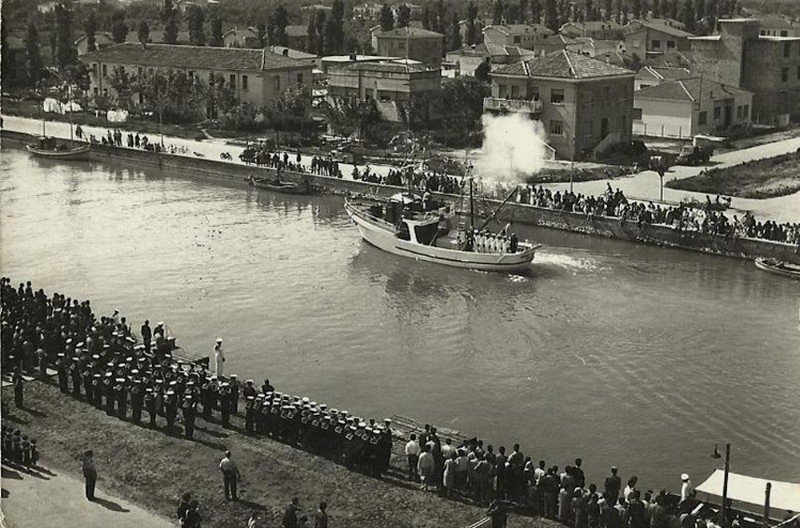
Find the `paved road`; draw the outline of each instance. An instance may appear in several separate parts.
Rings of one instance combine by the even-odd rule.
[[[731,205],[736,209],[752,211],[757,217],[792,222],[800,221],[800,192],[788,196],[759,200],[754,199],[734,198]],[[795,151],[800,147],[800,138],[789,139],[716,155],[712,157],[712,166],[725,167],[751,160],[767,158]],[[628,196],[643,199],[659,199],[659,178],[654,171],[645,171],[628,177],[611,181],[612,186],[619,188]],[[164,140],[167,145],[184,146],[190,151],[186,156],[193,157],[192,152],[202,153],[206,158],[217,159],[222,152],[229,152],[233,157],[232,163],[241,163],[238,158],[243,148],[225,144],[223,140],[216,139],[200,141],[165,136]],[[5,129],[32,134],[42,134],[42,120],[2,115]],[[664,200],[677,202],[687,199],[705,200],[705,194],[664,188]],[[575,183],[574,190],[581,193],[597,195],[606,190],[606,180]],[[675,166],[665,177],[665,182],[674,179],[681,179],[698,174],[704,167]],[[64,138],[70,138],[69,123],[48,121],[46,134]],[[84,132],[98,136],[105,135],[107,128],[84,126]],[[385,175],[391,167],[379,165],[370,165],[373,171]],[[345,178],[350,176],[353,166],[348,164],[339,164]],[[570,188],[567,182],[546,185],[554,190]],[[302,156],[303,164],[310,167],[311,157]],[[158,136],[150,136],[150,141],[158,141]]]
[[[123,500],[105,493],[100,481],[95,493],[96,501],[90,502],[85,498],[83,481],[61,474],[56,474],[48,470],[31,474],[3,466],[2,471],[2,486],[3,490],[2,511],[6,525],[10,528],[38,528],[50,526],[68,528],[167,528],[176,526],[168,520],[150,513]]]

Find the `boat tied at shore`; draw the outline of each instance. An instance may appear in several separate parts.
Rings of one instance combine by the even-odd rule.
[[[755,258],[755,266],[759,269],[789,278],[800,279],[800,265],[793,264],[775,259],[767,258]]]
[[[278,178],[273,179],[249,177],[247,180],[250,186],[261,189],[288,194],[298,194],[300,195],[311,194],[312,188],[307,180],[301,183],[283,181]]]
[[[62,160],[84,160],[88,159],[91,148],[90,144],[81,145],[74,147],[59,143],[54,137],[40,136],[35,144],[30,144],[26,145],[26,150],[36,156],[53,159]]]

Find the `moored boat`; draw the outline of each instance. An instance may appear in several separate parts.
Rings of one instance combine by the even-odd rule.
[[[470,227],[460,226],[453,232],[449,226],[449,219],[445,210],[425,210],[419,197],[412,194],[398,193],[390,198],[386,204],[374,203],[357,203],[349,200],[345,201],[345,210],[356,225],[363,239],[375,247],[396,255],[456,267],[483,271],[521,273],[529,271],[538,245],[517,241],[515,236],[495,235],[484,234],[474,228],[470,214]]]
[[[312,190],[308,182],[297,183],[265,178],[254,178],[252,177],[248,179],[249,185],[257,188],[264,189],[276,192],[291,194],[310,194]]]
[[[66,160],[83,160],[88,159],[91,148],[91,144],[82,145],[75,147],[71,147],[57,142],[56,138],[43,136],[38,138],[37,143],[26,145],[26,150],[31,153],[37,156],[53,159]]]
[[[787,277],[796,279],[800,279],[800,265],[790,263],[769,258],[756,258],[755,263],[756,267],[764,271],[766,271]]]

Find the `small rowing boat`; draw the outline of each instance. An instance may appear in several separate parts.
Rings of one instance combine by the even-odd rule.
[[[755,261],[756,268],[787,277],[796,279],[800,279],[800,266],[798,265],[770,258],[757,258]]]
[[[260,189],[289,194],[311,194],[311,188],[308,182],[298,183],[277,180],[273,180],[265,178],[251,178],[248,179],[249,185]]]
[[[26,150],[34,155],[50,159],[65,160],[83,160],[88,159],[91,148],[91,144],[82,145],[75,147],[70,147],[63,144],[59,144],[54,137],[39,137],[36,144],[30,144],[26,145]]]

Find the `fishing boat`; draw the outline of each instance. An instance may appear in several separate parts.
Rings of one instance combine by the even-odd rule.
[[[469,177],[470,203],[469,227],[460,224],[454,233],[449,224],[452,217],[446,207],[434,209],[424,206],[421,198],[413,193],[396,193],[384,204],[372,202],[360,203],[347,199],[345,203],[345,210],[356,225],[363,239],[372,245],[392,254],[454,267],[493,272],[522,273],[529,271],[539,245],[516,241],[504,235],[484,235],[483,230],[497,211],[476,230],[474,223],[472,187],[472,178]],[[501,207],[512,197],[516,190],[505,199]]]
[[[800,279],[800,265],[798,265],[775,259],[767,258],[757,258],[755,261],[756,268],[787,277],[796,279]]]
[[[43,136],[38,138],[37,143],[26,145],[26,150],[34,155],[47,158],[61,160],[83,160],[88,159],[91,148],[91,144],[81,145],[73,148],[63,144],[59,144],[56,138]]]
[[[275,179],[259,178],[250,177],[248,180],[249,185],[260,189],[264,189],[276,192],[291,194],[311,194],[311,187],[307,181],[300,183],[288,182]]]

